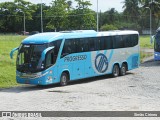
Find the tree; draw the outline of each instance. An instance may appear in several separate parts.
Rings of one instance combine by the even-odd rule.
[[[101,31],[116,30],[119,29],[113,25],[110,25],[106,24],[101,27]]]
[[[114,9],[116,8],[113,8],[109,9],[109,10],[105,12],[101,15],[102,17],[101,16],[102,25],[109,24],[115,24],[118,19],[119,15],[119,13]]]
[[[160,2],[159,4],[160,0],[140,0],[140,3],[146,16],[147,16],[146,19],[149,18],[150,12],[149,10],[145,10],[146,7],[149,7],[151,9],[152,17],[152,25],[154,29],[157,29],[158,26],[160,21],[159,19],[160,15]]]
[[[76,9],[73,9],[71,13],[69,15],[69,23],[70,21],[69,29],[95,29],[96,27],[96,23],[94,15],[95,15],[95,12],[89,9],[90,4],[91,5],[90,1],[76,0],[75,0],[77,3]]]
[[[51,4],[53,5],[46,11],[47,16],[50,16],[50,20],[48,24],[47,23],[47,28],[50,29],[54,30],[53,29],[60,31],[58,30],[65,30],[67,27],[66,21],[68,16],[68,12],[67,11],[68,5],[66,1],[67,0],[55,0],[54,2],[53,0]]]
[[[133,22],[136,21],[137,21],[138,17],[140,14],[139,1],[137,0],[126,0],[122,3],[124,3],[123,9],[125,10],[123,12],[127,19]]]
[[[0,3],[0,14],[2,15],[2,19],[0,19],[0,29],[5,32],[18,32],[23,30],[23,27],[24,13],[26,17],[26,21],[32,19],[32,14],[34,11],[32,7],[32,4],[29,2],[27,2],[23,0],[16,0],[13,2],[6,2]]]

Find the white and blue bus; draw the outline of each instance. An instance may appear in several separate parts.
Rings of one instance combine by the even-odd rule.
[[[12,59],[14,51],[18,50],[16,65],[16,79],[18,83],[27,84],[42,85],[46,85],[56,83],[60,83],[60,85],[66,85],[70,81],[102,75],[111,74],[115,77],[122,75],[122,76],[126,74],[126,71],[134,69],[139,67],[140,56],[139,49],[139,33],[136,31],[114,31],[98,32],[91,30],[78,30],[80,31],[75,31],[46,33],[42,33],[31,36],[24,39],[19,47],[12,50],[10,55]]]

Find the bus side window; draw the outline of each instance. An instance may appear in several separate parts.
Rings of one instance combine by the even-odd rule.
[[[94,40],[96,39],[92,38],[89,38],[90,51],[94,51],[95,49],[95,44]]]
[[[87,38],[83,39],[84,43],[83,41],[84,44],[84,48],[83,46],[84,49],[84,52],[88,52],[89,50],[89,38]]]
[[[64,46],[62,52],[62,58],[64,56],[72,53],[71,44],[71,40],[65,40]]]
[[[79,43],[80,45],[80,51],[83,52],[84,52],[84,45],[85,47],[84,43],[84,39],[80,39]]]
[[[114,37],[114,47],[115,49],[119,48],[123,48],[124,46],[124,41],[121,36],[117,35],[115,36]]]
[[[50,43],[50,46],[54,46],[54,55],[57,56],[59,52],[60,47],[62,42],[62,40],[56,40],[58,41],[54,41]]]
[[[105,37],[100,37],[99,40],[99,46],[100,44],[99,49],[101,50],[105,50]]]
[[[81,39],[76,39],[75,44],[75,53],[83,52],[82,48],[83,46],[81,44]]]
[[[113,43],[114,37],[112,36],[106,36],[105,39],[104,43],[105,47],[104,45],[105,49],[113,49]]]
[[[138,43],[138,35],[131,35],[132,44],[134,44],[131,46],[136,46]]]
[[[124,44],[124,46],[125,48],[133,46],[131,45],[130,36],[128,35],[124,35],[122,36],[123,38],[125,46]]]
[[[96,38],[93,38],[95,47],[94,50],[100,50],[100,45],[101,41],[100,37]]]

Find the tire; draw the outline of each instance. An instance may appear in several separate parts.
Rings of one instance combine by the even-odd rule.
[[[60,85],[62,86],[66,86],[68,84],[69,78],[68,74],[64,72],[63,72],[60,79]]]
[[[120,75],[122,76],[126,75],[127,68],[126,64],[122,64],[122,66],[120,70]]]
[[[120,73],[119,66],[118,65],[114,65],[112,72],[112,76],[114,77],[118,77]]]

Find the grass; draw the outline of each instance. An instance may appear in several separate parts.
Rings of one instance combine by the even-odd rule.
[[[10,58],[9,54],[12,49],[19,46],[21,42],[25,37],[26,36],[21,36],[5,35],[0,35],[0,88],[6,88],[18,85],[16,82],[15,78],[16,74],[16,67],[15,69],[16,61],[16,55],[14,55],[14,59],[10,59]]]
[[[153,48],[153,44],[150,43],[150,36],[140,36],[140,47],[143,48]]]
[[[150,36],[140,36],[140,49],[141,47],[140,56],[140,62],[143,62],[144,59],[153,55],[152,53],[148,53],[141,50],[145,48],[149,49],[147,48],[152,49],[154,48],[154,44],[152,43],[151,45],[150,40]]]
[[[19,85],[16,82],[16,54],[14,55],[14,59],[10,59],[10,58],[9,54],[12,49],[19,46],[21,42],[25,37],[26,36],[10,35],[0,35],[0,88],[7,88]],[[140,39],[140,46],[143,48],[153,48],[153,45],[150,44],[150,40],[149,36],[141,36]],[[147,55],[143,53],[142,55],[141,53],[141,59],[145,58]]]

